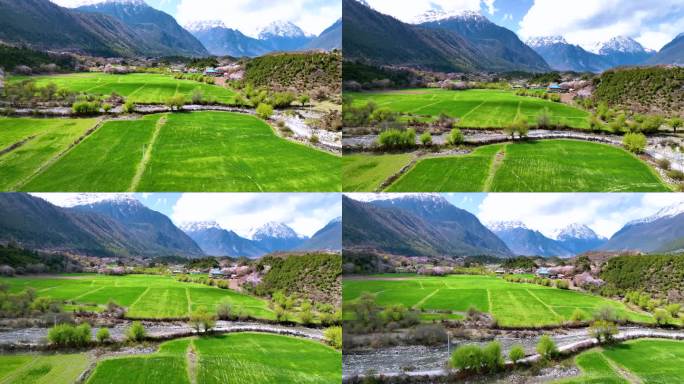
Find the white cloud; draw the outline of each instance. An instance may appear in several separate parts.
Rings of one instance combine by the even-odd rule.
[[[230,0],[226,1],[206,0],[181,0],[177,9],[177,19],[182,25],[190,22],[208,20],[222,20],[227,27],[238,29],[249,36],[256,36],[261,29],[273,21],[284,20],[293,22],[309,34],[319,34],[342,16],[341,1],[335,0]]]
[[[494,4],[495,0],[420,0],[402,1],[400,5],[396,0],[367,0],[368,4],[376,10],[382,13],[390,15],[405,22],[411,22],[415,17],[420,15],[431,9],[441,9],[449,11],[466,10],[479,11],[481,8],[481,4],[488,8],[490,15],[495,12]]]
[[[260,226],[271,221],[282,222],[293,228],[297,233],[310,236],[327,224],[333,218],[341,216],[341,200],[339,194],[331,193],[327,194],[321,193],[238,193],[218,194],[186,193],[181,196],[173,208],[171,218],[177,224],[196,221],[216,221],[225,229],[233,230],[242,236],[247,236],[252,228]]]
[[[513,15],[510,13],[506,13],[503,18],[502,20],[505,21],[512,21],[513,19]]]
[[[536,0],[520,23],[520,35],[524,39],[534,36],[563,35],[569,42],[580,45],[589,50],[596,41],[604,41],[619,35],[631,36],[648,48],[658,50],[684,29],[684,3],[680,0],[637,1],[633,0],[577,0],[569,1],[547,0]]]
[[[523,221],[529,228],[538,230],[545,235],[551,237],[556,230],[575,223],[585,224],[601,235],[610,237],[629,221],[646,217],[655,213],[661,208],[684,201],[684,197],[677,194],[631,194],[627,193],[611,194],[580,194],[558,193],[549,194],[535,193],[501,194],[488,194],[479,207],[479,217],[482,222],[507,221]]]

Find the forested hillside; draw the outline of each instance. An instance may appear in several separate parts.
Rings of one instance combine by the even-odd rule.
[[[634,68],[613,70],[602,73],[595,95],[598,101],[605,102],[614,107],[629,109],[643,113],[660,113],[669,115],[676,114],[684,116],[684,68],[649,67],[651,68]]]
[[[605,281],[609,288],[615,288],[624,293],[628,291],[644,291],[657,296],[664,296],[671,301],[684,301],[684,255],[644,255],[642,256],[620,256],[609,260],[603,267],[600,277]]]
[[[328,53],[318,53],[291,53],[273,54],[255,58],[247,63],[246,68],[245,81],[256,86],[266,86],[272,88],[294,88],[300,91],[308,91],[318,88],[328,88],[328,94],[338,94],[341,90],[341,84],[342,58],[340,52]]]
[[[270,265],[270,270],[263,276],[262,281],[256,288],[256,293],[260,295],[271,295],[279,290],[288,295],[293,294],[316,301],[339,304],[341,296],[341,279],[342,257],[338,254],[299,254],[283,256],[279,255],[265,256],[259,263],[260,269]]]

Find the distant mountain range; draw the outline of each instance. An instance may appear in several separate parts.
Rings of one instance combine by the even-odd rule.
[[[298,51],[318,49],[325,50],[340,49],[342,44],[341,20],[337,22],[328,28],[318,36],[307,35],[297,26],[291,22],[279,21],[271,23],[260,32],[257,38],[249,37],[238,30],[229,28],[219,21],[208,21],[189,24],[187,28],[213,55],[226,55],[236,57],[251,57],[260,56],[270,52],[281,51]]]
[[[141,256],[145,257],[168,256],[180,256],[190,258],[208,256],[236,256],[259,257],[275,251],[332,250],[341,250],[341,225],[338,220],[334,220],[310,238],[298,236],[293,230],[283,224],[269,223],[254,230],[253,239],[246,239],[213,223],[196,223],[180,229],[166,216],[148,208],[130,195],[122,194],[79,194],[57,206],[38,197],[21,193],[2,193],[0,197],[0,242],[15,242],[26,248],[48,251],[55,251],[97,256]]]
[[[234,232],[222,228],[219,224],[214,222],[204,223],[191,223],[185,224],[181,227],[202,249],[206,254],[214,256],[236,256],[259,257],[269,253],[281,251],[306,251],[325,250],[336,251],[341,250],[341,219],[334,219],[310,238],[298,235],[293,229],[282,223],[271,222],[252,230],[249,238],[243,237]]]
[[[672,64],[682,66],[684,66],[684,33],[680,33],[674,40],[667,44],[654,56],[647,61],[647,64]]]
[[[353,200],[343,195],[343,248],[369,248],[388,253],[409,256],[466,256],[485,255],[503,257],[510,257],[514,255],[504,242],[488,229],[473,215],[452,205],[440,195],[395,195],[387,194],[384,199],[367,202]]]
[[[167,56],[172,55],[205,56],[209,54],[201,43],[176,23],[172,17],[147,5],[143,0],[109,0],[102,3],[74,9],[60,7],[47,0],[0,0],[0,40],[9,43],[27,45],[35,49],[80,52],[101,56]]]
[[[513,32],[497,26],[480,15],[466,14],[434,14],[419,20],[420,25],[408,24],[376,11],[363,2],[355,0],[343,0],[343,48],[346,59],[357,60],[376,65],[386,65],[407,66],[448,72],[481,70],[504,71],[520,70],[535,72],[542,72],[550,69],[542,58],[521,42]]]
[[[523,256],[564,257],[571,257],[585,252],[594,249],[607,241],[607,239],[600,237],[592,230],[586,226],[579,224],[573,224],[559,231],[556,235],[555,239],[550,238],[535,230],[531,230],[521,222],[500,222],[490,224],[489,228],[506,243],[506,244],[516,255]]]

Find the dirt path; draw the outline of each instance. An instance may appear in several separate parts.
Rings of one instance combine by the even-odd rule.
[[[194,342],[194,338],[190,343],[188,349],[186,357],[187,361],[187,370],[189,380],[191,384],[197,384],[197,357]]]
[[[601,355],[612,369],[619,375],[627,381],[632,384],[643,384],[643,380],[634,374],[630,371],[623,367],[613,360],[607,357],[605,354],[601,353]]]
[[[130,186],[128,191],[132,192],[136,191],[142,178],[144,174],[148,164],[151,159],[153,148],[156,142],[162,127],[164,126],[167,120],[167,115],[163,115],[158,121],[155,127],[155,130],[151,139],[146,148],[141,161],[138,165],[136,172],[133,178]]]
[[[490,166],[490,169],[486,180],[483,187],[483,192],[490,192],[496,174],[503,163],[505,158],[506,152],[506,145],[504,145],[500,151],[496,154]]]
[[[36,138],[38,136],[36,135],[32,135],[12,144],[4,149],[0,150],[0,156],[4,155],[13,151],[19,148],[28,142]]]

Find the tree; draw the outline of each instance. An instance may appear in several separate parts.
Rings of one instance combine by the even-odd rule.
[[[519,116],[515,121],[514,123],[515,129],[518,134],[520,138],[526,138],[529,132],[529,127],[527,119],[525,116]]]
[[[217,315],[218,319],[223,320],[230,320],[234,318],[233,313],[232,306],[228,303],[220,303],[217,307]]]
[[[330,327],[324,330],[324,336],[327,343],[337,349],[342,349],[342,327],[338,326]]]
[[[261,118],[265,120],[269,119],[272,116],[273,112],[273,108],[270,104],[260,103],[256,109],[256,114]]]
[[[599,321],[601,320],[611,322],[617,322],[618,318],[615,308],[609,305],[604,305],[599,308],[594,312],[593,317],[594,320]]]
[[[610,321],[602,320],[598,320],[593,322],[591,326],[589,331],[592,336],[597,339],[598,343],[603,343],[611,342],[614,335],[618,334],[618,329],[615,323]]]
[[[206,307],[202,306],[190,315],[190,323],[195,330],[199,333],[200,331],[207,332],[215,326],[217,315],[209,312]]]
[[[203,91],[199,88],[195,88],[192,93],[191,98],[193,104],[202,104],[204,100],[204,95]]]
[[[420,139],[421,143],[425,146],[430,146],[432,143],[432,137],[430,133],[429,132],[425,132],[421,134]]]
[[[514,363],[512,364],[517,364],[518,362],[519,361],[525,357],[525,353],[524,348],[520,345],[514,345],[509,352],[509,359]]]
[[[454,146],[463,143],[464,139],[464,136],[462,132],[457,128],[453,128],[450,132],[449,136],[447,140],[448,144]]]
[[[99,343],[105,343],[109,341],[111,337],[110,334],[109,329],[104,327],[99,329],[96,335],[96,338]]]
[[[310,96],[305,94],[303,94],[299,96],[298,100],[302,107],[306,106],[310,101]]]
[[[172,111],[176,111],[181,109],[185,104],[185,97],[182,95],[178,94],[171,97],[166,100],[165,105],[171,109]]]
[[[551,119],[550,114],[548,108],[544,108],[543,112],[539,115],[537,117],[537,127],[541,129],[545,129],[550,127],[551,123]]]
[[[143,325],[138,321],[134,321],[129,327],[126,332],[126,336],[127,340],[135,342],[139,342],[144,340],[147,335],[147,333]]]
[[[646,137],[641,133],[626,133],[623,139],[623,144],[627,150],[631,152],[636,154],[641,153],[645,150],[647,142]]]
[[[675,118],[670,119],[669,125],[672,127],[675,134],[677,133],[677,129],[681,128],[682,127],[684,123],[682,119],[678,117],[673,117]]]
[[[536,346],[536,350],[543,359],[550,359],[554,357],[558,354],[558,350],[556,344],[551,337],[547,335],[543,335],[540,339]]]

